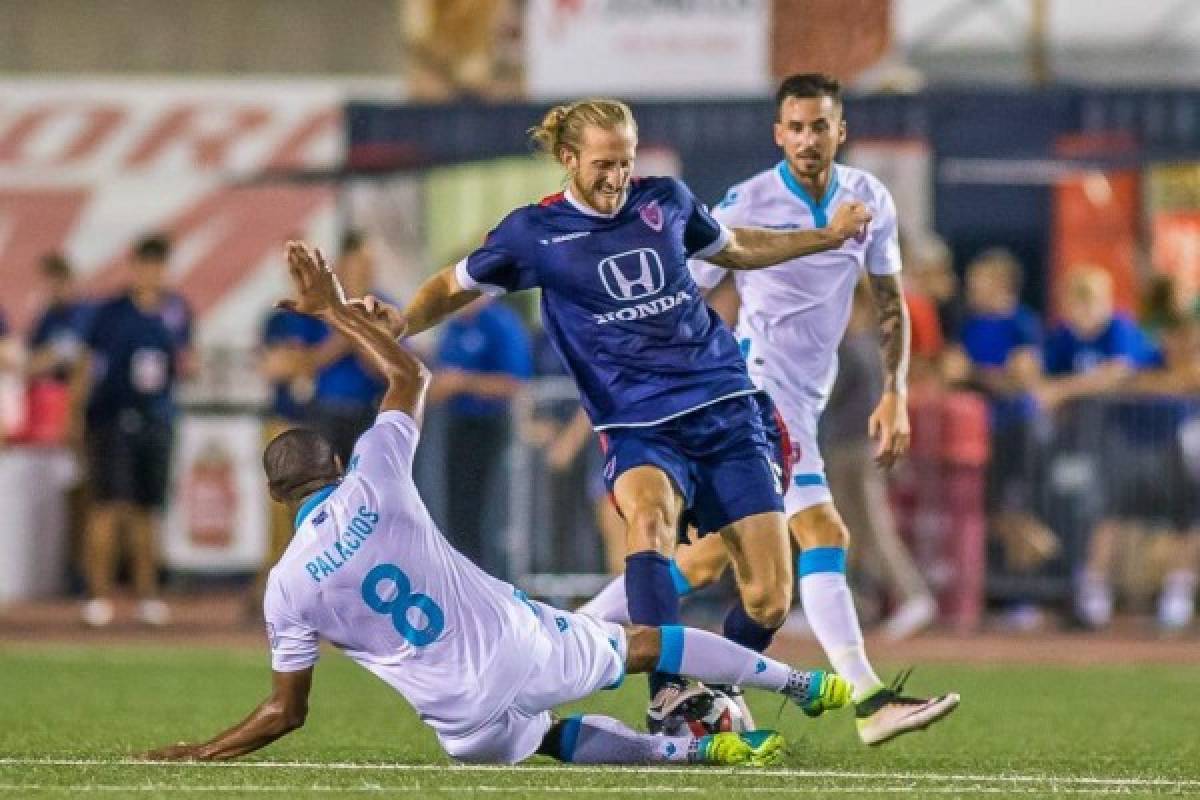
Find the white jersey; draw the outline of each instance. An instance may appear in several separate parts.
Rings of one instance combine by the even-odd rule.
[[[895,205],[889,192],[877,178],[863,171],[835,163],[825,196],[817,203],[794,178],[784,162],[730,189],[712,215],[725,225],[779,229],[807,229],[824,227],[837,206],[854,200],[866,204],[873,216],[864,240],[850,239],[838,249],[798,258],[766,269],[734,272],[741,306],[737,330],[752,380],[783,408],[800,404],[819,413],[824,406],[836,376],[836,352],[849,318],[854,288],[863,268],[875,275],[897,274],[901,269]],[[724,277],[725,269],[700,261],[689,263],[695,280],[702,289],[712,288]]]
[[[401,694],[442,738],[466,737],[506,712],[525,683],[551,658],[553,645],[533,605],[509,584],[489,576],[453,548],[435,526],[412,481],[411,466],[418,439],[417,425],[399,410],[380,413],[374,426],[359,439],[342,484],[313,496],[299,512],[296,534],[269,577],[263,606],[275,671],[307,669],[318,660],[318,637],[324,637]]]

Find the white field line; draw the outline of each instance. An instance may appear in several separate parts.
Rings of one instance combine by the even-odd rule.
[[[479,785],[449,787],[361,785],[357,786],[299,785],[205,785],[193,786],[173,784],[98,784],[60,785],[27,783],[23,784],[0,784],[0,793],[37,791],[75,794],[91,792],[100,793],[174,792],[183,793],[257,793],[262,794],[309,793],[364,794],[389,793],[411,791],[449,793],[473,792],[507,794],[535,792],[541,794],[619,795],[662,793],[683,793],[696,794],[715,790],[671,785],[647,787],[564,787]],[[985,786],[964,784],[938,787],[916,787],[909,785],[884,786],[874,785],[826,787],[820,786],[782,787],[730,787],[724,791],[770,795],[886,794],[918,793],[924,795],[1005,794],[1128,795],[1131,790],[1126,787],[1056,787],[1050,788]]]
[[[814,778],[837,780],[856,780],[938,782],[969,784],[1027,784],[1124,789],[1147,788],[1200,789],[1200,779],[1132,778],[1022,774],[998,774],[994,775],[904,772],[885,772],[785,769],[741,769],[706,767],[633,766],[471,765],[408,764],[379,764],[347,762],[266,761],[220,762],[145,761],[133,759],[110,759],[0,758],[0,766],[22,766],[35,767],[66,766],[108,767],[147,766],[211,769],[313,769],[410,773],[448,772],[559,773],[565,776],[587,773],[617,775],[643,774],[712,776],[717,775],[735,775],[747,777]],[[563,790],[580,791],[589,787],[563,787]],[[680,791],[686,787],[675,787],[672,791]]]

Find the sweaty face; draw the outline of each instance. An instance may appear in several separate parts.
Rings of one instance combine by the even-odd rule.
[[[594,127],[585,127],[579,152],[567,151],[564,160],[570,176],[572,194],[599,212],[609,214],[616,212],[623,203],[634,166],[636,150],[636,137],[627,126],[610,130]]]
[[[816,177],[830,167],[840,145],[846,138],[846,129],[840,104],[830,96],[808,98],[788,97],[780,105],[779,118],[774,127],[776,144],[782,149],[793,173],[799,176]]]

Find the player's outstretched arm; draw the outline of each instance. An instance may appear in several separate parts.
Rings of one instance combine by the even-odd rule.
[[[871,213],[863,203],[852,202],[840,205],[826,227],[812,230],[778,230],[744,227],[734,227],[728,244],[722,250],[705,259],[716,265],[735,270],[750,270],[763,268],[804,256],[840,247],[846,239],[861,235],[871,218]]]
[[[273,693],[241,722],[203,743],[179,743],[142,753],[141,758],[154,761],[219,760],[233,759],[257,750],[302,726],[306,718],[312,677],[312,667],[294,672],[273,672]]]
[[[379,410],[401,410],[418,421],[422,414],[425,394],[431,374],[418,359],[395,340],[397,328],[403,328],[403,320],[398,318],[394,309],[371,297],[349,302],[344,297],[339,283],[318,251],[310,251],[302,242],[290,242],[287,247],[289,271],[298,298],[281,302],[281,307],[320,317],[347,340],[356,353],[384,377],[388,385]]]
[[[438,272],[421,285],[402,314],[406,322],[406,335],[415,335],[437,324],[451,314],[465,306],[480,296],[480,291],[466,289],[459,284],[454,264]]]

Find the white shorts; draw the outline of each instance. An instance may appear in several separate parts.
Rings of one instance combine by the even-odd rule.
[[[787,428],[792,450],[792,478],[784,494],[785,515],[789,518],[799,512],[820,504],[833,503],[825,472],[825,466],[817,442],[817,433],[820,411],[804,404],[790,403],[776,395],[772,395]]]
[[[619,686],[624,677],[627,644],[623,627],[587,616],[564,611],[533,601],[542,623],[544,633],[552,644],[551,654],[541,669],[529,678],[510,706],[491,720],[465,736],[439,738],[443,747],[450,756],[460,761],[479,763],[519,763],[536,753],[553,721],[550,710],[560,705],[580,700],[600,690]]]

